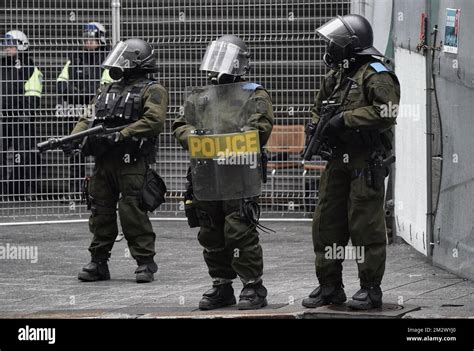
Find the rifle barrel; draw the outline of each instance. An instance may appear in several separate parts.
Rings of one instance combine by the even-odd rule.
[[[62,145],[72,142],[76,141],[81,140],[85,137],[100,134],[107,134],[116,132],[126,128],[130,124],[112,128],[107,128],[103,125],[99,125],[81,132],[59,138],[53,138],[43,142],[37,144],[37,147],[40,153],[49,150],[55,149]]]

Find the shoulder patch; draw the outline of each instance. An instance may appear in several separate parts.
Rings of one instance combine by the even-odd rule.
[[[158,104],[161,104],[162,99],[161,95],[159,91],[155,91],[157,92],[154,92],[151,96],[154,101]]]
[[[159,104],[161,104],[162,99],[162,95],[158,86],[158,84],[154,81],[147,83],[144,90],[148,90],[150,94],[150,98],[156,103]]]
[[[243,90],[254,91],[258,89],[256,88],[262,87],[261,85],[256,83],[248,82],[243,84],[242,87]]]
[[[370,65],[377,73],[386,72],[390,72],[390,71],[386,66],[379,62],[373,62],[375,63],[371,63]]]

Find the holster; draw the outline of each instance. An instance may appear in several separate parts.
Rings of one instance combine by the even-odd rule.
[[[91,201],[89,191],[89,186],[91,178],[90,176],[86,176],[83,181],[82,186],[81,200],[81,204],[82,204],[86,203],[87,207],[87,210],[91,210]]]
[[[200,226],[198,211],[195,205],[194,198],[192,182],[191,170],[189,168],[186,177],[187,181],[186,186],[186,190],[184,196],[185,214],[187,218],[188,224],[190,228],[195,228]]]
[[[364,174],[366,181],[367,186],[377,191],[383,189],[384,185],[385,179],[389,174],[390,170],[389,165],[384,165],[384,160],[385,154],[380,151],[374,151],[371,155],[368,161],[368,167],[364,170]]]

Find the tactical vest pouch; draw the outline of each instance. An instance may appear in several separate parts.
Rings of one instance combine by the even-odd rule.
[[[167,191],[166,185],[161,177],[151,168],[147,168],[145,175],[144,183],[142,189],[140,196],[140,207],[142,210],[151,212],[157,209],[161,204],[165,202],[165,195]]]

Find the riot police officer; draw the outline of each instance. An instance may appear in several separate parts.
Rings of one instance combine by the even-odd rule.
[[[258,208],[257,199],[261,191],[261,167],[253,168],[244,162],[228,166],[221,157],[212,152],[218,150],[237,151],[230,144],[239,145],[240,151],[246,150],[250,156],[252,150],[259,154],[261,147],[266,144],[273,126],[273,113],[271,100],[267,92],[261,85],[245,81],[244,76],[250,71],[249,52],[246,44],[238,37],[231,35],[225,35],[209,44],[201,65],[200,70],[207,72],[210,85],[192,90],[185,102],[183,115],[178,117],[173,124],[173,132],[180,144],[191,153],[191,167],[188,179],[192,188],[187,191],[186,204],[195,212],[200,229],[198,239],[204,248],[203,255],[213,282],[212,288],[204,294],[199,304],[199,309],[208,310],[236,304],[232,282],[238,275],[244,286],[241,292],[238,305],[238,309],[256,309],[266,306],[267,291],[262,282],[263,266],[262,249],[259,242],[255,212]]]
[[[122,228],[132,256],[137,261],[136,278],[137,283],[151,282],[158,267],[154,261],[155,251],[155,235],[146,210],[141,206],[140,195],[148,165],[154,161],[156,137],[163,131],[168,101],[168,94],[165,88],[147,75],[158,71],[156,58],[151,45],[141,39],[130,39],[116,44],[102,65],[109,70],[111,78],[117,81],[99,89],[93,101],[94,117],[83,116],[71,133],[74,134],[100,124],[110,127],[126,126],[125,128],[105,138],[87,138],[82,147],[82,152],[95,157],[95,166],[94,173],[86,188],[88,203],[92,213],[89,222],[89,227],[93,237],[89,250],[91,254],[91,262],[83,268],[77,277],[82,281],[109,280],[110,275],[107,263],[115,239],[118,233],[117,222],[117,203]],[[69,154],[75,145],[67,145],[63,150]]]
[[[0,89],[1,93],[0,102],[0,108],[2,128],[2,147],[0,156],[1,176],[2,181],[0,190],[1,194],[22,195],[35,192],[35,186],[40,172],[35,166],[37,162],[37,154],[31,149],[35,142],[35,118],[40,107],[40,100],[43,88],[43,74],[35,65],[29,52],[29,41],[25,33],[19,30],[10,30],[1,40]]]
[[[321,123],[325,107],[333,100],[342,106],[334,113],[323,133],[325,144],[320,154],[329,161],[322,176],[319,202],[314,216],[312,233],[316,260],[316,274],[320,285],[303,302],[303,306],[312,308],[330,304],[343,304],[346,300],[342,278],[342,259],[336,255],[327,255],[330,248],[345,248],[350,238],[353,246],[362,248],[364,254],[357,261],[361,288],[348,303],[349,308],[363,310],[380,307],[382,303],[382,291],[380,287],[384,273],[386,256],[386,232],[384,212],[384,179],[387,175],[391,150],[392,130],[396,120],[396,110],[400,97],[400,88],[397,76],[379,58],[384,56],[373,47],[373,32],[371,24],[363,17],[355,14],[336,18],[317,29],[317,33],[328,45],[323,61],[332,69],[323,80],[312,111],[313,123],[308,128],[310,136],[315,132],[317,124]]]

